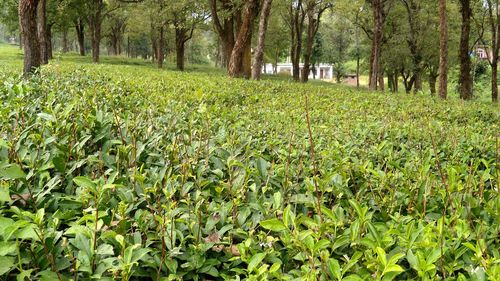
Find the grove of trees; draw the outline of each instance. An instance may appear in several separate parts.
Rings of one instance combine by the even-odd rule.
[[[366,74],[369,90],[397,92],[402,88],[408,93],[427,91],[446,100],[449,90],[456,91],[463,100],[474,99],[475,70],[478,64],[486,64],[489,68],[492,101],[498,101],[498,64],[500,45],[500,16],[498,0],[303,0],[209,0],[203,1],[181,0],[1,0],[0,21],[7,34],[18,42],[25,52],[24,74],[28,75],[53,58],[54,50],[64,52],[74,51],[83,56],[91,54],[93,62],[98,63],[103,50],[114,56],[142,57],[163,68],[166,61],[174,61],[177,69],[183,72],[186,63],[212,62],[216,66],[226,68],[228,76],[259,80],[265,63],[272,63],[276,73],[276,63],[288,60],[293,64],[292,76],[294,81],[308,82],[309,72],[316,73],[316,65],[322,62],[332,64],[338,81],[349,72],[357,74],[359,88],[359,75]],[[487,59],[481,61],[477,55],[478,47],[486,51]]]

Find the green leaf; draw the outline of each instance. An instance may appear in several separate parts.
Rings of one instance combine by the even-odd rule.
[[[385,269],[384,272],[388,273],[389,272],[404,272],[404,269],[400,266],[396,264],[390,264],[392,265],[388,265]]]
[[[10,202],[11,200],[9,188],[6,186],[0,186],[0,203]]]
[[[252,272],[262,261],[265,258],[266,254],[264,253],[260,253],[253,255],[248,264],[248,272]]]
[[[0,256],[0,276],[1,276],[7,273],[11,270],[13,269],[15,262],[15,258],[13,257],[4,256]]]
[[[317,252],[328,247],[330,245],[330,241],[326,239],[323,239],[319,241],[314,245],[314,251]]]
[[[378,247],[374,250],[376,250],[378,257],[379,262],[385,267],[386,267],[387,263],[386,254],[384,250],[382,248]]]
[[[274,263],[269,270],[270,273],[276,272],[281,267],[281,263]]]
[[[328,265],[329,269],[333,275],[337,280],[342,280],[342,275],[341,268],[338,261],[336,259],[332,258],[328,260]]]
[[[96,184],[92,181],[86,177],[80,176],[73,179],[73,181],[80,187],[91,189],[95,189],[96,188]]]
[[[26,175],[21,168],[17,165],[13,164],[14,165],[10,165],[7,167],[0,169],[0,178],[6,180],[22,179],[26,178]]]
[[[4,242],[0,242],[0,256],[5,256],[13,253],[16,252],[17,248],[17,244],[10,241],[6,241]]]
[[[283,231],[287,229],[283,222],[277,219],[268,219],[270,220],[261,221],[260,224],[263,228],[273,231],[280,232],[278,231]]]

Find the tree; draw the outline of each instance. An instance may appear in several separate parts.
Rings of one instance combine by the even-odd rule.
[[[236,38],[235,31],[237,30],[236,21],[241,19],[241,5],[230,0],[209,0],[209,4],[211,12],[211,18],[216,32],[222,45],[222,54],[223,64],[228,68],[229,63],[235,43]]]
[[[307,28],[306,47],[304,53],[304,65],[302,71],[301,82],[308,82],[309,75],[310,71],[311,62],[311,58],[316,35],[318,31],[320,24],[322,15],[327,8],[331,7],[331,3],[327,1],[321,0],[306,0],[305,10],[306,9],[305,13],[307,17]]]
[[[290,56],[292,64],[292,73],[294,81],[300,81],[300,60],[302,52],[302,40],[306,15],[302,0],[290,0],[289,5],[289,9],[287,23],[289,27],[290,31],[290,42],[291,40]]]
[[[37,9],[37,23],[38,37],[40,45],[40,58],[42,64],[47,64],[49,59],[48,49],[48,45],[51,42],[48,42],[47,25],[46,4],[46,0],[40,0]]]
[[[439,96],[443,99],[447,99],[448,75],[448,28],[446,6],[446,0],[439,0],[439,15],[440,45],[439,68]]]
[[[484,38],[480,38],[484,41],[488,41],[489,44],[484,44],[489,46],[490,52],[487,51],[488,60],[490,64],[491,68],[491,96],[493,102],[498,102],[498,65],[500,45],[500,19],[499,0],[485,0],[485,5],[483,6],[486,11],[486,18],[487,24],[490,29],[490,35],[489,40],[484,40]],[[482,37],[484,37],[484,32],[482,32]]]
[[[173,1],[169,5],[171,21],[173,25],[175,33],[176,64],[177,70],[184,71],[185,65],[185,61],[186,43],[193,38],[194,31],[197,25],[198,25],[207,19],[207,12],[204,5],[198,1],[190,0],[186,0],[184,1]]]
[[[246,78],[250,78],[251,74],[250,63],[251,63],[251,57],[245,57],[247,51],[247,56],[250,52],[252,32],[254,19],[257,14],[258,4],[258,0],[246,0],[241,16],[241,24],[238,31],[238,35],[235,42],[230,58],[228,68],[228,72],[229,76],[234,77],[238,77],[243,76]],[[249,59],[250,62],[244,61]]]
[[[466,100],[472,99],[473,78],[471,72],[470,44],[471,22],[472,15],[471,2],[470,0],[460,0],[461,21],[461,35],[459,49],[460,70],[459,79],[459,88],[460,98]]]
[[[263,6],[261,12],[259,24],[259,28],[257,45],[255,53],[255,58],[252,71],[252,80],[259,80],[261,75],[262,70],[262,66],[264,62],[264,55],[265,41],[269,18],[272,4],[272,0],[264,0]]]
[[[23,72],[25,76],[28,76],[34,72],[41,65],[39,43],[37,31],[37,9],[39,1],[37,0],[19,0],[19,7],[18,11],[20,22],[21,33],[23,37],[24,43],[24,67]]]
[[[387,16],[389,12],[392,7],[392,0],[366,0],[370,5],[372,9],[373,17],[372,44],[370,58],[369,83],[369,89],[374,90],[383,89],[383,84],[381,85],[380,81],[380,77],[383,76],[382,66],[381,59],[382,47],[384,32],[384,26]]]
[[[86,18],[90,31],[91,35],[92,47],[92,56],[93,62],[98,63],[100,58],[100,45],[102,37],[102,26],[104,18],[109,15],[109,14],[120,7],[117,3],[112,4],[108,4],[108,2],[103,0],[89,0],[83,2],[86,13]]]

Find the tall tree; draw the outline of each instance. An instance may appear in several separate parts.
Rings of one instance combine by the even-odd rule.
[[[289,4],[289,9],[288,18],[287,22],[290,30],[290,42],[291,40],[290,56],[292,64],[292,73],[294,81],[300,81],[300,60],[302,53],[302,42],[306,15],[303,2],[302,0],[291,0]]]
[[[235,43],[235,33],[236,28],[235,23],[235,19],[236,15],[240,12],[240,8],[233,1],[229,0],[209,0],[210,9],[211,11],[212,21],[214,25],[216,33],[218,34],[220,41],[223,46],[222,50],[223,52],[222,56],[224,61],[224,64],[227,68],[230,60],[230,59]]]
[[[308,0],[305,5],[307,20],[308,25],[307,26],[306,47],[304,51],[304,63],[302,71],[301,80],[303,83],[308,82],[311,64],[311,56],[312,56],[315,39],[317,33],[319,28],[322,15],[326,9],[332,5],[329,1],[321,0]]]
[[[381,85],[380,77],[382,76],[382,63],[381,59],[382,53],[382,47],[384,32],[384,27],[386,19],[392,5],[392,0],[366,0],[370,5],[372,9],[373,17],[372,46],[371,47],[369,75],[369,89],[374,90],[383,89],[383,84]]]
[[[204,5],[198,1],[190,0],[180,2],[178,1],[172,1],[169,6],[171,20],[175,33],[176,64],[177,70],[183,71],[185,67],[185,61],[186,43],[193,38],[194,31],[197,26],[207,19],[207,12]]]
[[[48,42],[47,19],[47,5],[46,0],[40,0],[37,9],[37,27],[38,37],[40,46],[40,58],[42,64],[47,64],[49,59],[49,46],[50,42]]]
[[[500,45],[500,19],[499,0],[485,0],[486,4],[484,8],[486,9],[488,25],[490,29],[490,36],[489,41],[490,49],[489,53],[487,50],[488,60],[490,64],[491,68],[491,90],[492,94],[491,96],[493,102],[498,102],[498,65]],[[484,35],[484,31],[482,34]]]
[[[462,21],[461,26],[461,35],[459,49],[460,70],[459,79],[459,91],[461,99],[468,100],[472,99],[473,95],[473,80],[471,70],[470,45],[471,21],[472,15],[471,0],[460,0],[460,8]]]
[[[39,1],[37,0],[20,0],[18,10],[21,32],[24,42],[24,67],[23,72],[25,76],[28,76],[35,71],[39,67],[41,63],[40,58],[40,53],[38,36],[37,31],[37,9]]]
[[[447,99],[448,75],[448,25],[447,21],[446,0],[439,0],[439,19],[440,41],[440,46],[439,69],[439,96],[443,99]]]
[[[264,0],[263,6],[261,12],[259,23],[258,39],[255,53],[255,57],[252,70],[252,80],[259,80],[261,75],[262,70],[262,66],[264,62],[264,56],[265,42],[270,13],[272,5],[272,0]]]
[[[100,45],[102,37],[102,26],[104,18],[110,14],[110,13],[119,8],[119,6],[117,3],[111,4],[107,1],[101,0],[88,0],[83,2],[85,3],[86,18],[90,31],[91,35],[92,47],[92,56],[93,62],[98,63],[100,58]]]
[[[254,19],[257,13],[258,5],[259,0],[246,0],[242,13],[241,24],[238,31],[238,35],[235,42],[231,55],[228,68],[228,72],[229,76],[234,77],[244,76],[246,78],[250,78],[251,74],[251,70],[246,68],[246,66],[249,66],[248,62],[243,61],[249,58],[245,58],[245,52],[250,51],[251,41],[253,25]]]

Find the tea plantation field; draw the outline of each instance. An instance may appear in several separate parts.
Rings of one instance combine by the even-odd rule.
[[[254,82],[228,79],[219,73],[159,71],[151,67],[114,64],[95,65],[61,59],[44,68],[40,77],[25,82],[17,76],[22,62],[16,57],[2,61],[0,54],[0,118],[0,280],[289,280],[500,280],[500,144],[499,140],[500,108],[489,103],[434,100],[426,96],[375,94],[323,84],[304,85],[281,81]]]

